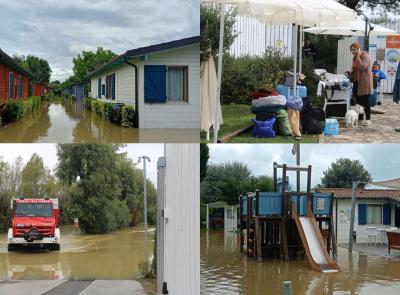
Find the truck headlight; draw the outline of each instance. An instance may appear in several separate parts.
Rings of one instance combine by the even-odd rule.
[[[19,228],[24,228],[25,225],[23,224],[17,224],[16,227]]]

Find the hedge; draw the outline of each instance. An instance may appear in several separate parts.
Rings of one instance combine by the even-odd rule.
[[[16,121],[20,120],[27,115],[39,109],[41,100],[41,96],[32,96],[25,100],[9,100],[6,104],[5,109],[4,107],[3,118],[4,122],[9,122]]]
[[[91,111],[97,115],[119,125],[126,127],[135,127],[136,114],[134,106],[128,105],[123,105],[119,112],[113,111],[119,108],[117,104],[110,102],[106,102],[96,99],[89,98],[85,98],[83,101],[84,105],[87,110]]]
[[[284,77],[287,71],[293,68],[293,61],[289,58],[284,56],[276,50],[268,49],[263,56],[250,57],[252,56],[233,57],[228,54],[224,54],[222,75],[221,102],[224,104],[236,103],[237,104],[250,104],[251,100],[249,96],[250,92],[256,89],[263,88],[271,90],[275,89]],[[314,96],[318,83],[318,77],[315,75],[313,66],[311,61],[307,59],[303,59],[303,66],[302,71],[306,77],[304,83],[307,88],[309,96]]]
[[[136,113],[134,107],[131,105],[124,105],[121,110],[121,125],[125,127],[134,127],[135,123],[135,119]]]

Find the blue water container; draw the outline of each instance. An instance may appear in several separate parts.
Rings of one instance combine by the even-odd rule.
[[[287,98],[290,96],[295,95],[293,88],[284,86],[285,85],[278,85],[276,90],[279,94],[284,96]],[[307,90],[306,86],[297,86],[297,90],[299,94],[298,96],[302,98],[307,97]]]
[[[324,131],[324,135],[329,136],[334,136],[339,135],[339,123],[337,119],[327,119],[326,122]]]

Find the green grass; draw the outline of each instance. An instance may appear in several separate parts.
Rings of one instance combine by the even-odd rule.
[[[252,123],[251,119],[255,117],[250,111],[250,105],[231,104],[229,105],[221,105],[222,109],[223,119],[224,123],[220,126],[219,135],[219,139],[230,133],[237,130],[251,125]],[[235,137],[230,140],[229,143],[292,143],[296,142],[292,137],[282,136],[277,136],[273,138],[256,138],[252,136],[251,131],[246,133]],[[319,135],[303,135],[300,143],[318,143]],[[201,132],[201,142],[206,144],[205,136],[206,136],[205,132]],[[210,139],[212,142],[214,132],[210,131]]]

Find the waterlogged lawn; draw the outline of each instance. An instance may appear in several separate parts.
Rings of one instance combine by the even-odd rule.
[[[219,134],[219,139],[235,131],[253,125],[251,120],[255,116],[250,111],[250,105],[230,104],[228,105],[222,105],[223,124],[220,127]],[[256,138],[252,136],[251,131],[242,134],[231,139],[228,143],[291,143],[296,142],[292,137],[282,136],[277,136],[274,138]],[[319,137],[318,135],[303,135],[301,141],[303,143],[318,143]],[[201,136],[201,142],[206,144],[206,133],[202,131]],[[210,135],[210,141],[214,140],[213,139],[213,133],[211,130]]]

